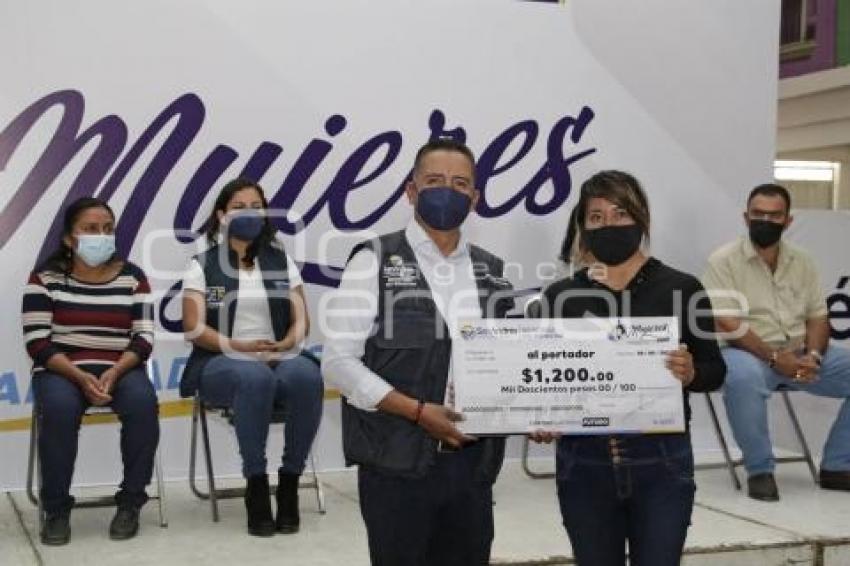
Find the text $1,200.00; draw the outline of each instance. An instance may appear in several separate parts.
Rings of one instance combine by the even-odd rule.
[[[604,371],[592,372],[585,368],[551,368],[547,369],[537,368],[524,368],[522,371],[522,381],[528,384],[535,382],[538,383],[581,382],[592,382],[613,381],[615,376],[613,372],[609,371]]]

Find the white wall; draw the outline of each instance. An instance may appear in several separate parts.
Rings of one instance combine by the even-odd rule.
[[[215,189],[237,173],[264,140],[283,148],[261,180],[273,196],[312,139],[327,141],[334,146],[291,205],[293,210],[308,214],[355,150],[378,133],[397,132],[402,148],[383,173],[349,195],[343,206],[349,218],[362,218],[390,195],[405,177],[415,151],[429,136],[429,118],[437,108],[444,114],[446,130],[462,126],[473,149],[480,155],[497,136],[518,122],[533,121],[540,131],[527,156],[489,182],[485,196],[494,207],[516,196],[547,160],[547,139],[556,122],[591,107],[595,115],[577,140],[554,140],[551,149],[568,155],[596,150],[568,167],[573,194],[586,176],[604,167],[631,170],[645,185],[652,204],[654,253],[673,265],[698,274],[709,251],[739,233],[739,213],[747,189],[769,177],[774,154],[778,5],[771,0],[701,2],[582,0],[556,5],[497,0],[328,0],[324,2],[207,1],[124,3],[96,0],[73,3],[52,1],[0,4],[0,127],[4,128],[30,104],[61,89],[74,89],[85,99],[81,130],[112,114],[126,126],[127,140],[107,169],[107,179],[157,114],[173,101],[191,92],[204,104],[203,126],[161,182],[152,183],[145,173],[178,124],[173,119],[141,155],[110,200],[125,226],[150,201],[139,234],[160,239],[146,249],[143,235],[132,240],[129,255],[146,268],[160,294],[175,281],[195,246],[179,242],[172,232],[175,214],[197,168],[222,143],[239,155],[214,183]],[[0,252],[3,262],[0,336],[0,371],[14,374],[13,384],[23,395],[30,381],[18,327],[20,294],[25,276],[65,195],[94,152],[95,139],[67,164],[35,203],[8,214],[61,120],[56,107],[40,119],[0,169]],[[544,215],[531,214],[524,203],[492,218],[473,217],[467,226],[472,239],[521,266],[512,279],[519,289],[539,285],[537,266],[556,257],[574,196]],[[299,236],[285,239],[296,260],[341,266],[356,236],[333,230],[340,225],[327,203]],[[117,432],[112,426],[86,430],[76,477],[79,482],[104,482],[116,475]],[[0,489],[23,485],[26,433],[0,432]],[[163,446],[168,476],[185,474],[188,440],[185,418],[163,421]],[[321,466],[341,466],[337,403],[328,402],[317,450]],[[175,357],[186,352],[180,335],[159,334],[156,356],[166,374]],[[0,423],[26,418],[31,407],[0,388]],[[390,208],[372,228],[383,233],[403,226],[411,212],[403,199]],[[221,472],[234,473],[239,467],[228,431],[215,430]],[[333,137],[325,132],[325,121],[334,114],[345,115],[348,125]],[[322,317],[317,305],[324,287],[308,284],[314,321]],[[538,205],[553,199],[553,184],[547,183],[536,197]],[[362,176],[380,165],[386,146],[364,165]],[[191,226],[196,229],[212,201],[205,197]],[[500,164],[519,151],[521,138],[508,146]],[[174,389],[160,392],[163,404],[176,400]],[[143,199],[129,201],[139,185]]]

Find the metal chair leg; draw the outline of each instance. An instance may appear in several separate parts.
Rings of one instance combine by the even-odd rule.
[[[219,519],[218,502],[219,499],[244,496],[244,488],[216,488],[209,435],[207,412],[206,405],[196,396],[193,406],[190,440],[189,481],[190,489],[194,495],[200,499],[210,500],[213,519],[216,523]],[[208,490],[204,491],[197,483],[197,457],[199,428],[201,436],[201,449],[203,450],[208,484]]]
[[[40,497],[42,484],[40,459],[38,453],[38,447],[40,435],[40,418],[36,402],[34,402],[31,419],[30,440],[27,474],[27,497],[37,508],[39,533],[43,530],[44,524],[44,513],[42,501]]]
[[[731,456],[726,439],[724,434],[715,408],[709,392],[705,396],[709,410],[710,415],[714,429],[723,454],[725,463],[730,475],[732,483],[735,489],[740,491],[742,487],[738,476],[735,469],[736,464]]]
[[[219,522],[219,514],[217,502],[217,496],[215,484],[210,445],[206,410],[202,403],[198,403],[198,408],[201,425],[202,439],[207,475],[209,489],[208,494],[211,506],[212,517],[214,522]]]
[[[165,528],[168,526],[164,482],[160,453],[160,449],[158,447],[155,457],[154,468],[157,487],[157,498],[160,527]]]
[[[523,441],[522,454],[522,468],[526,475],[533,479],[545,479],[554,478],[556,474],[549,472],[545,473],[532,471],[529,464],[529,453],[530,441],[528,437],[526,436]]]
[[[815,464],[794,408],[787,390],[781,390],[780,392],[796,435],[803,454],[803,460],[806,462],[815,484],[819,484],[819,476]]]
[[[190,455],[188,475],[189,479],[190,489],[196,497],[203,499],[207,498],[208,494],[201,492],[198,488],[196,482],[197,442],[198,431],[199,409],[197,397],[193,403],[191,422],[190,445]]]
[[[310,467],[311,468],[310,472],[312,479],[310,483],[306,486],[314,488],[316,496],[318,509],[320,514],[325,514],[326,512],[323,488],[318,476],[316,469],[315,459],[311,450],[309,457]]]
[[[35,476],[37,464],[36,461],[37,457],[38,431],[37,411],[34,404],[31,418],[30,439],[27,473],[27,497],[33,505],[38,505],[39,501],[37,496],[34,492]]]

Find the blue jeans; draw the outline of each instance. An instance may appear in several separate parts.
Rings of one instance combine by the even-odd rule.
[[[691,518],[695,489],[691,443],[688,434],[665,434],[661,435],[605,436],[565,436],[558,443],[556,464],[558,497],[563,520],[578,566],[624,566],[626,562],[626,541],[629,548],[629,565],[634,566],[678,566]]]
[[[233,409],[236,435],[242,462],[243,475],[247,477],[267,473],[266,443],[273,410],[281,407],[285,412],[284,448],[281,471],[293,474],[301,474],[321,420],[324,388],[318,364],[301,355],[282,361],[274,368],[260,361],[237,359],[222,354],[211,358],[204,367],[200,377],[200,394],[203,401],[216,405]]]
[[[41,427],[38,450],[41,463],[42,484],[40,495],[45,511],[50,514],[70,510],[75,501],[69,494],[77,454],[79,430],[83,414],[90,405],[79,387],[68,379],[52,372],[44,371],[35,375],[33,385],[39,409]],[[118,380],[113,391],[111,407],[118,416],[121,423],[120,444],[123,466],[123,479],[116,497],[116,504],[139,507],[147,501],[145,489],[152,477],[155,454],[159,439],[158,403],[155,391],[144,369],[136,368],[128,372]]]
[[[772,392],[781,385],[789,389],[803,391],[817,395],[845,400],[832,427],[824,447],[821,468],[832,471],[850,471],[850,366],[850,350],[830,345],[825,353],[818,379],[811,383],[797,383],[773,370],[764,362],[744,350],[728,347],[721,349],[727,368],[724,390],[724,401],[734,437],[743,454],[743,461],[749,475],[774,472],[775,463],[769,436],[767,402]]]

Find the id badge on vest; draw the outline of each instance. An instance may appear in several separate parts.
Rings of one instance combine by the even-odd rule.
[[[387,257],[381,271],[381,275],[386,289],[407,288],[416,288],[419,277],[419,271],[418,266],[414,263],[406,263],[400,255],[393,254]]]
[[[206,289],[206,304],[210,307],[216,308],[221,306],[225,296],[226,291],[224,286],[208,286]]]

